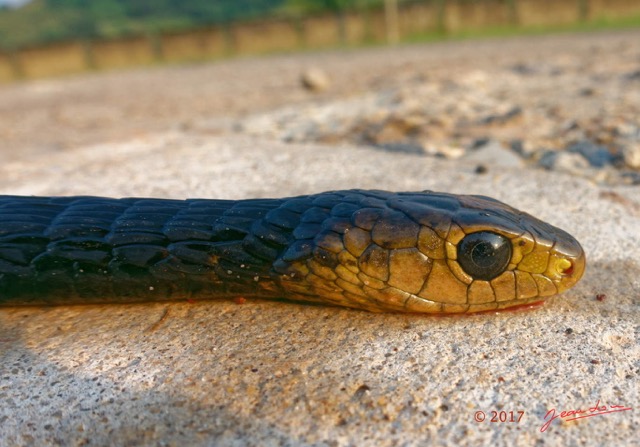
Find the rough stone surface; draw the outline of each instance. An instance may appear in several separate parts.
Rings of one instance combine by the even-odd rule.
[[[443,318],[413,315],[374,314],[326,307],[256,301],[239,304],[229,301],[188,303],[0,309],[0,393],[1,445],[106,445],[399,445],[436,443],[442,445],[480,445],[498,439],[505,445],[530,445],[553,438],[552,444],[631,445],[639,421],[637,409],[571,422],[555,421],[545,433],[539,432],[547,412],[591,407],[596,404],[636,406],[638,401],[638,304],[640,265],[632,249],[640,244],[640,197],[636,187],[603,188],[583,180],[544,171],[503,168],[480,176],[474,173],[475,165],[347,146],[290,145],[248,138],[202,137],[174,133],[54,155],[45,160],[11,162],[2,167],[1,193],[227,197],[279,196],[353,187],[411,190],[432,189],[494,196],[571,231],[583,244],[590,260],[586,276],[578,286],[535,311]],[[519,423],[490,423],[491,411],[513,413],[525,412]],[[487,415],[485,422],[474,421],[479,410]]]
[[[0,160],[10,159],[20,154],[33,156],[170,130],[184,130],[205,135],[240,133],[292,142],[343,143],[373,145],[385,150],[449,158],[461,157],[481,139],[497,140],[534,166],[546,150],[562,151],[586,140],[600,149],[598,160],[584,153],[594,164],[580,174],[593,179],[592,169],[606,169],[596,175],[599,181],[610,184],[638,184],[638,169],[625,163],[621,155],[624,148],[640,142],[640,90],[637,77],[640,54],[640,30],[576,34],[390,47],[241,59],[219,63],[109,73],[40,82],[0,86]],[[321,71],[331,80],[331,87],[322,91],[300,88],[301,75],[318,79]],[[615,164],[601,163],[606,151]]]
[[[478,169],[478,162],[380,150],[370,144],[351,145],[341,141],[285,143],[278,129],[255,136],[233,130],[238,117],[207,119],[208,111],[227,106],[233,115],[283,105],[280,101],[298,98],[298,113],[312,118],[315,109],[298,85],[296,57],[281,58],[238,61],[194,68],[164,68],[158,71],[185,82],[156,89],[156,102],[142,88],[138,107],[123,95],[119,82],[142,86],[147,72],[110,74],[4,87],[0,93],[4,151],[0,172],[0,194],[31,194],[233,198],[285,196],[346,188],[376,188],[394,190],[435,190],[493,196],[571,232],[584,246],[588,259],[587,273],[576,287],[535,310],[454,317],[378,314],[336,308],[263,301],[222,301],[100,306],[2,308],[0,317],[0,446],[63,445],[381,446],[410,445],[637,445],[640,360],[640,265],[636,249],[640,244],[640,187],[610,184],[533,166]],[[566,91],[585,87],[562,77],[572,71],[573,51],[595,54],[582,62],[604,79],[627,79],[613,72],[611,45],[624,55],[637,54],[638,33],[589,36],[566,36],[400,48],[382,64],[372,62],[390,49],[318,56],[334,60],[332,75],[346,78],[347,66],[358,60],[368,75],[358,78],[369,88],[410,81],[414,71],[397,72],[407,61],[428,60],[428,75],[437,78],[455,62],[469,80],[453,80],[449,94],[467,81],[481,87],[497,76],[491,64],[525,78],[555,71],[559,84],[545,94],[525,94],[548,106]],[[554,421],[541,433],[546,413],[590,409],[598,403],[634,409],[570,421]],[[212,83],[198,96],[192,80],[210,70],[229,76],[216,77],[218,96],[210,96]],[[249,77],[242,70],[260,63],[282,77]],[[592,97],[597,117],[609,117],[602,110],[610,104],[605,95]],[[620,120],[637,120],[633,102],[616,112]],[[513,108],[512,84],[504,84],[505,114]],[[566,119],[581,119],[582,107],[563,110]],[[339,113],[344,103],[327,97],[324,105]],[[628,58],[621,72],[633,73],[638,59]],[[162,76],[155,71],[148,74],[151,88]],[[524,132],[518,136],[526,149],[531,141]],[[442,129],[449,126],[447,113],[439,117]],[[617,91],[604,81],[593,88]],[[176,125],[165,116],[172,109]],[[495,137],[481,133],[472,140]],[[448,102],[446,89],[437,94]],[[11,144],[21,151],[8,153]],[[442,137],[453,148],[455,141]]]

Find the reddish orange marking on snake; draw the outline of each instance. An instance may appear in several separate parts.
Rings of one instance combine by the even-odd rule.
[[[475,315],[492,313],[499,312],[517,312],[528,311],[542,307],[546,301],[538,301],[536,302],[523,304],[501,309],[495,309],[466,314],[467,315]]]

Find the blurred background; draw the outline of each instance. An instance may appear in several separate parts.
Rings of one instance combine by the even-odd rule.
[[[640,24],[640,3],[636,0],[215,0],[142,0],[133,2],[124,0],[0,0],[0,81],[37,78],[100,69],[108,69],[165,62],[197,61],[239,55],[411,41],[475,35],[512,34],[516,32],[542,32],[557,29],[583,29],[607,27],[636,26]]]
[[[293,143],[352,144],[448,159],[467,157],[569,172],[607,183],[640,184],[640,0],[136,0],[0,0],[0,160],[9,160],[173,131],[202,136],[242,134],[265,140]]]

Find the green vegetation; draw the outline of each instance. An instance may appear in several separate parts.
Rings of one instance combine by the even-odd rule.
[[[10,50],[56,42],[89,39],[109,39],[134,35],[145,35],[186,30],[211,25],[270,17],[300,17],[325,13],[333,13],[339,17],[339,32],[343,42],[346,35],[345,10],[367,10],[373,8],[381,8],[386,0],[33,0],[23,7],[15,9],[0,6],[0,50]],[[515,24],[449,33],[444,28],[407,37],[410,41],[439,39],[506,35],[555,31],[561,29],[594,29],[638,26],[640,18],[634,16],[621,19],[596,18],[561,27],[547,26],[528,28]],[[581,16],[587,13],[587,0],[573,0]],[[448,0],[396,0],[398,4],[420,1],[444,5]],[[498,0],[515,9],[518,0]],[[481,3],[486,0],[454,0],[458,3]]]
[[[339,12],[349,9],[363,9],[369,7],[381,5],[385,0],[287,0],[281,9],[281,10],[290,15],[303,14],[311,14],[324,12],[328,11]]]
[[[640,15],[634,15],[623,18],[618,18],[614,19],[603,17],[589,21],[560,25],[549,25],[527,26],[514,25],[492,26],[468,30],[445,33],[436,31],[412,34],[404,38],[404,42],[411,43],[434,42],[449,40],[460,40],[522,36],[544,35],[554,33],[589,32],[593,31],[616,30],[621,30],[633,28],[640,28]]]
[[[34,0],[19,9],[0,8],[0,48],[17,48],[51,42],[93,38],[111,38],[135,34],[182,30],[212,24],[270,16],[295,16],[330,11],[338,13],[347,8],[361,8],[380,4],[385,0],[134,0]]]
[[[56,41],[87,38],[107,38],[158,31],[186,29],[192,27],[258,17],[273,14],[285,5],[286,0],[130,0],[34,0],[21,8],[13,10],[8,9],[0,10],[0,47],[13,48]]]

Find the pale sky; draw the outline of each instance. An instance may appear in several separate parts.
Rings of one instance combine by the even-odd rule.
[[[5,5],[14,6],[18,6],[29,2],[31,0],[0,0],[0,5],[4,6]]]

